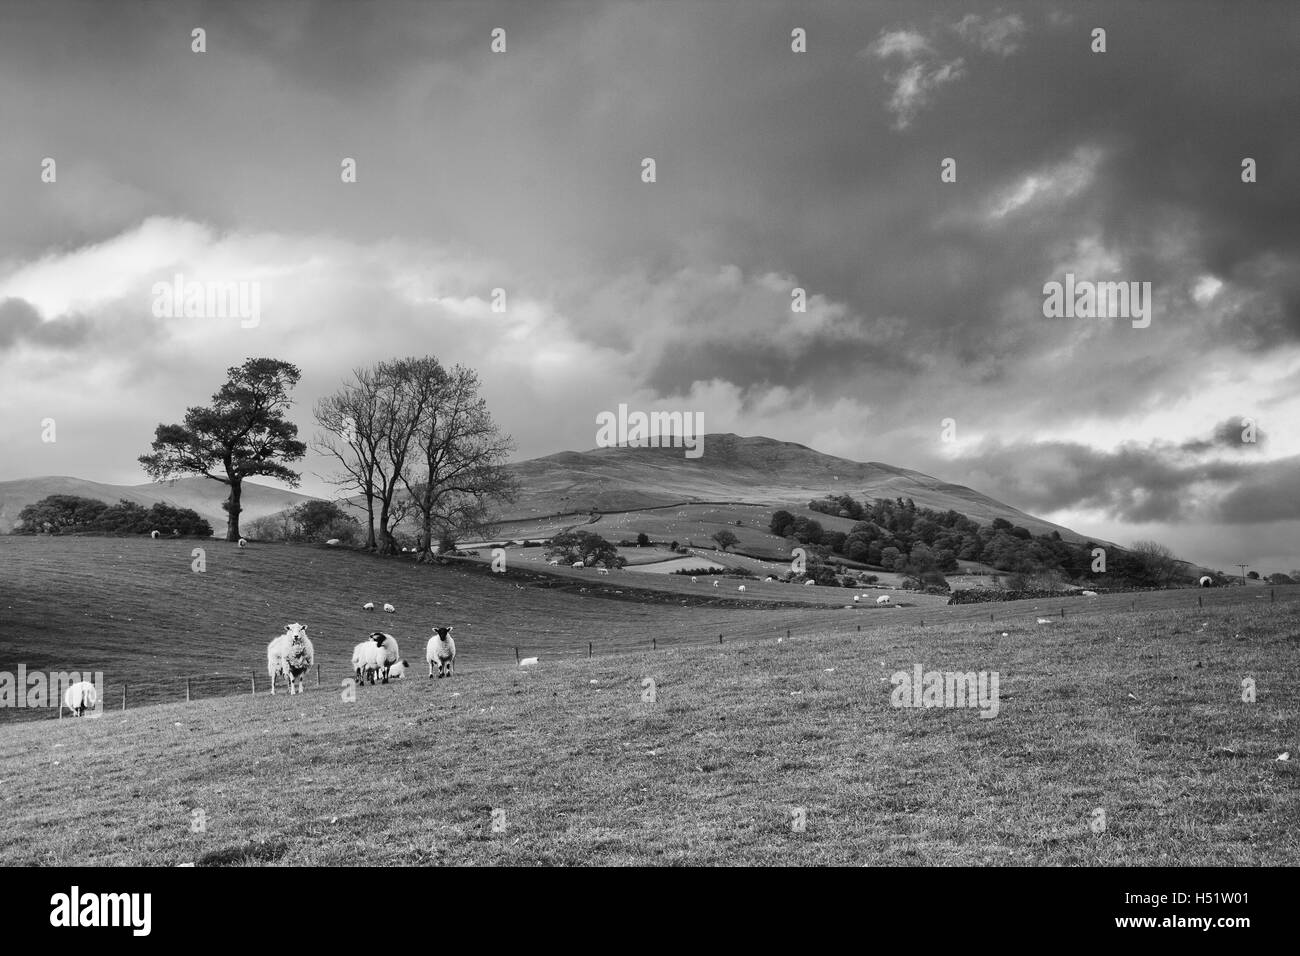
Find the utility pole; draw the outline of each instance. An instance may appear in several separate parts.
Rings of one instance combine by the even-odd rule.
[[[1239,564],[1237,565],[1242,571],[1242,578],[1243,586],[1247,585],[1246,584],[1246,579],[1245,572],[1248,565],[1246,564]]]

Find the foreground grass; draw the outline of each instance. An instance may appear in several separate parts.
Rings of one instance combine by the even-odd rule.
[[[1152,614],[1116,612],[1046,625],[963,622],[835,635],[548,663],[536,671],[489,667],[446,681],[414,680],[360,691],[356,703],[343,702],[338,689],[154,707],[86,719],[0,728],[0,862],[7,864],[644,864],[1296,864],[1299,860],[1300,605],[1292,598],[1278,603]],[[998,670],[1002,712],[986,721],[975,710],[891,709],[888,676],[919,662],[928,670]],[[1241,680],[1257,682],[1257,702],[1241,701]],[[1088,827],[1096,807],[1107,814],[1103,833]],[[655,680],[655,703],[642,701],[646,677]],[[207,831],[191,832],[195,811],[202,811]],[[807,815],[803,833],[791,828],[798,809]]]

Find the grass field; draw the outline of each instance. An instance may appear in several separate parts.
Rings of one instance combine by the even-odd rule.
[[[378,620],[401,636],[405,614],[440,602],[466,626],[454,680],[415,679],[360,690],[354,703],[343,701],[336,677],[298,697],[248,695],[105,712],[103,718],[0,725],[0,863],[455,863],[1292,864],[1299,863],[1300,589],[1225,589],[1048,602],[847,612],[827,607],[773,608],[704,595],[712,604],[596,597],[612,580],[524,584],[473,568],[426,568],[336,551],[284,548],[210,549],[206,575],[190,573],[188,546],[88,538],[0,542],[0,667],[91,667],[179,673],[190,667],[263,668],[265,643],[285,620],[322,621],[317,653],[339,674],[358,635]],[[998,671],[1001,711],[991,720],[971,710],[891,708],[889,675],[917,664],[928,670]],[[729,626],[726,644],[633,651],[648,632],[679,638]],[[604,653],[589,659],[548,660],[545,640],[581,641],[602,635]],[[529,632],[544,661],[536,671],[514,668],[511,642]],[[356,596],[396,603],[398,615],[364,615]],[[1258,700],[1242,702],[1242,678],[1256,680]],[[1106,811],[1106,829],[1090,829],[1096,808]],[[205,832],[191,832],[195,810],[203,812]],[[655,702],[644,701],[646,677],[655,681]]]

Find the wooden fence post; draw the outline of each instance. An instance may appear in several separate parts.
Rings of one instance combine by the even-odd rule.
[[[190,678],[186,677],[185,681],[186,693],[186,698],[187,704],[191,699]]]
[[[317,687],[321,686],[321,664],[316,664]]]
[[[652,636],[652,650],[657,650],[657,642],[656,638]]]
[[[720,632],[719,637],[719,644],[721,645],[723,642],[723,636]]]
[[[592,642],[589,641],[589,659],[592,655]]]
[[[250,695],[255,697],[256,692],[255,685],[255,674],[250,671]]]
[[[125,711],[127,703],[127,685],[124,681],[122,692],[122,705],[121,707],[122,711]]]
[[[1198,607],[1203,607],[1203,598],[1202,596],[1198,594]]]
[[[1066,613],[1065,609],[1063,606],[1060,610],[1060,616],[1065,619]]]
[[[519,661],[519,650],[517,646],[515,646],[514,649],[516,660],[517,665]]]

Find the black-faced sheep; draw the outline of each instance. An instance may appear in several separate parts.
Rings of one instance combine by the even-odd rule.
[[[434,627],[434,635],[427,644],[426,657],[429,668],[428,676],[432,679],[435,663],[437,664],[439,678],[452,676],[454,671],[454,662],[456,654],[456,647],[453,638],[449,635],[453,627]]]

